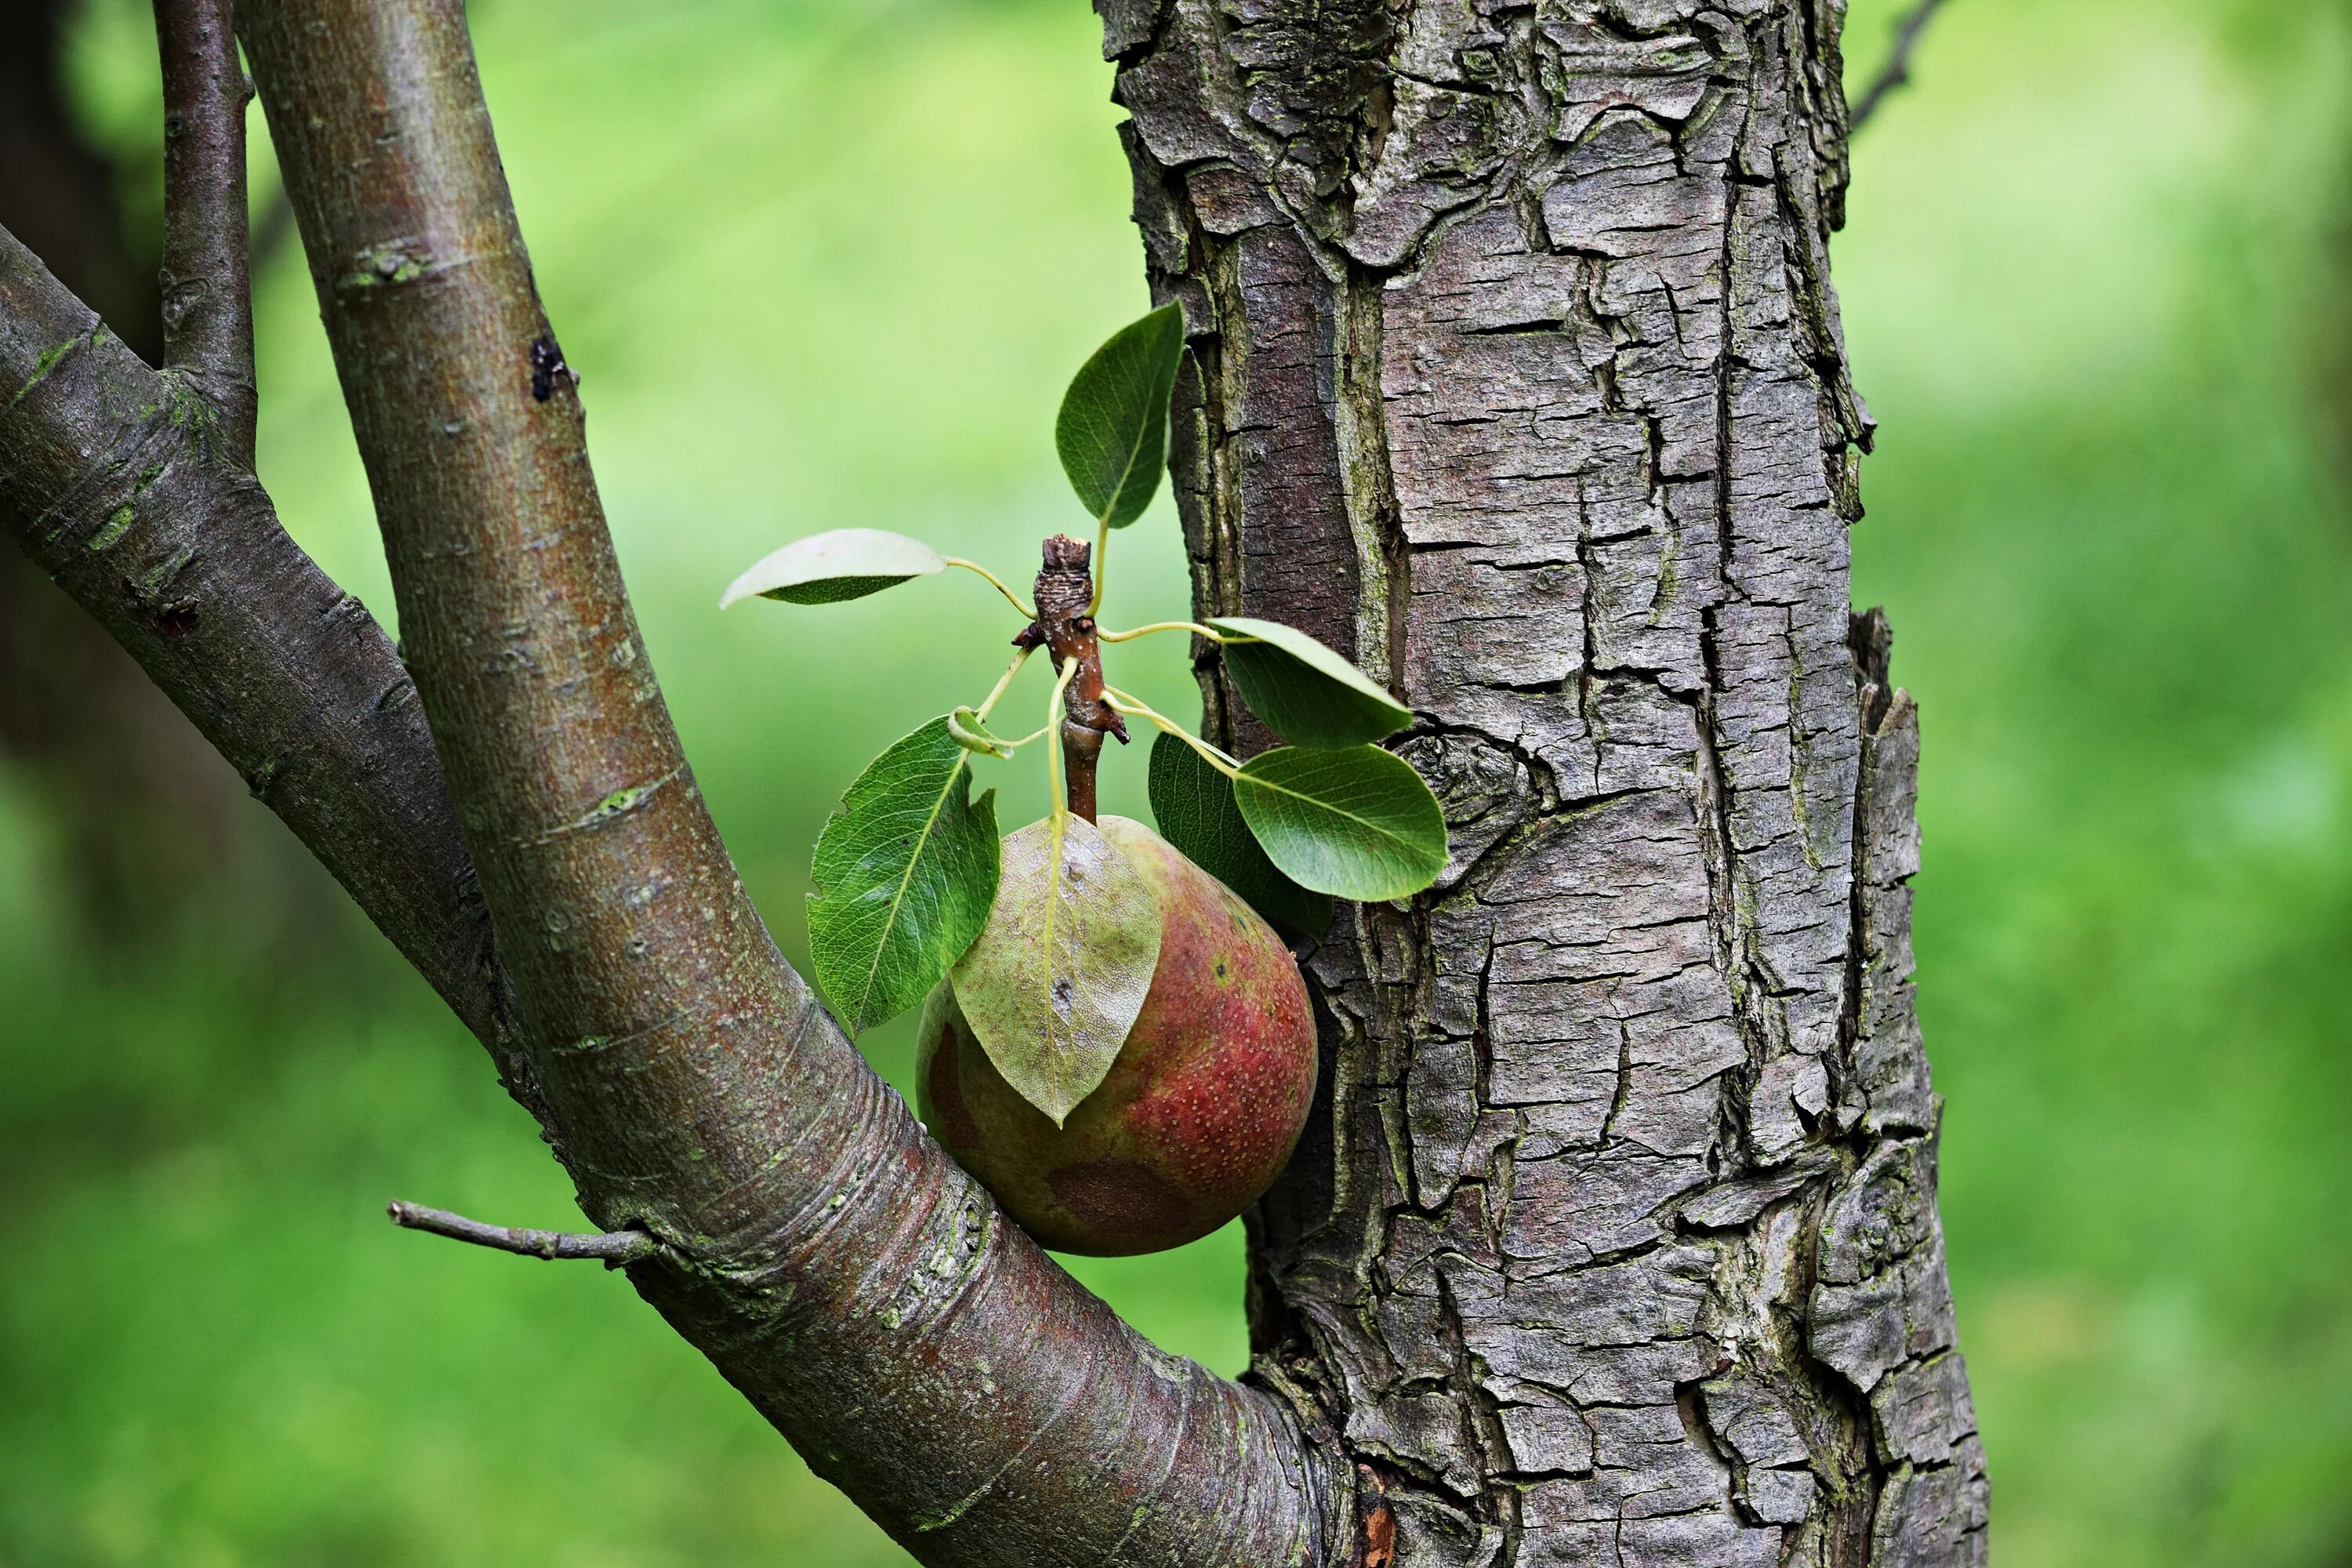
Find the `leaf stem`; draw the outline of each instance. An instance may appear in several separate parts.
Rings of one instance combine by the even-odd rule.
[[[944,556],[940,557],[947,565],[964,568],[984,577],[1026,619],[1034,620],[1037,613],[1025,604],[997,576],[980,564],[962,558]]]
[[[1048,749],[1050,813],[1057,823],[1069,815],[1062,747]],[[1062,721],[1064,697],[1079,667],[1077,658],[1066,659],[1050,698],[1046,731],[1050,731]]]
[[[1122,642],[1161,632],[1183,630],[1220,644],[1255,639],[1239,638],[1213,629],[1201,624],[1188,621],[1170,621],[1150,624],[1123,631],[1101,631],[1097,634],[1100,640],[1107,642]]]
[[[984,700],[974,710],[976,717],[984,721],[1034,649],[1034,647],[1024,647],[1017,654]]]
[[[1097,615],[1104,598],[1108,543],[1111,532],[1108,510],[1098,523],[1098,534],[1092,560],[1094,584],[1087,613],[1090,619]]]
[[[1241,765],[1228,755],[1123,691],[1106,686],[1106,699],[1122,714],[1141,718],[1189,744],[1218,771],[1229,778],[1238,776]]]

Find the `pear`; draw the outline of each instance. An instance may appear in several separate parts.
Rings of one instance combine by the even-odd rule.
[[[1304,982],[1284,942],[1249,905],[1139,822],[1105,816],[1098,827],[1152,889],[1163,921],[1159,955],[1142,1006],[1103,1080],[1057,1125],[1008,1085],[978,1040],[948,982],[929,997],[921,1020],[917,1101],[923,1121],[957,1161],[996,1196],[1006,1212],[1048,1248],[1101,1257],[1171,1248],[1214,1231],[1262,1194],[1286,1163],[1313,1101],[1318,1067],[1315,1029]]]

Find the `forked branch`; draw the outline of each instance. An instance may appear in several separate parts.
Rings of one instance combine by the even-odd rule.
[[[488,918],[412,681],[384,631],[289,539],[249,468],[221,452],[191,413],[194,388],[149,368],[13,237],[0,229],[0,500],[15,542],[123,647],[492,1051],[512,1092],[537,1114],[543,1111],[520,1054],[510,993],[492,952]]]

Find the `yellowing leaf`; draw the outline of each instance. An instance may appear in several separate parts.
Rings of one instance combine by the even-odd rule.
[[[1103,1081],[1139,1013],[1157,965],[1164,918],[1150,884],[1099,830],[1080,817],[1067,816],[1033,824],[1003,838],[997,896],[980,937],[954,965],[951,974],[956,999],[984,1051],[1008,1084],[1058,1124]]]

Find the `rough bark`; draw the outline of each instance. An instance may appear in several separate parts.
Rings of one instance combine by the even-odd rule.
[[[1155,292],[1186,302],[1192,335],[1174,467],[1203,613],[1274,615],[1349,651],[1413,703],[1420,721],[1402,746],[1446,803],[1456,854],[1438,889],[1410,905],[1346,910],[1313,958],[1328,1048],[1328,1118],[1254,1220],[1252,1307],[1257,1376],[1306,1400],[1368,1479],[1364,1506],[1406,1564],[1954,1564],[1983,1562],[1986,1489],[1935,1214],[1935,1111],[1907,985],[1916,711],[1887,682],[1884,619],[1849,620],[1847,539],[1868,419],[1849,384],[1826,258],[1845,182],[1836,0],[1564,0],[1393,5],[1376,0],[1101,0]],[[1236,744],[1257,742],[1204,649],[1207,705]]]

